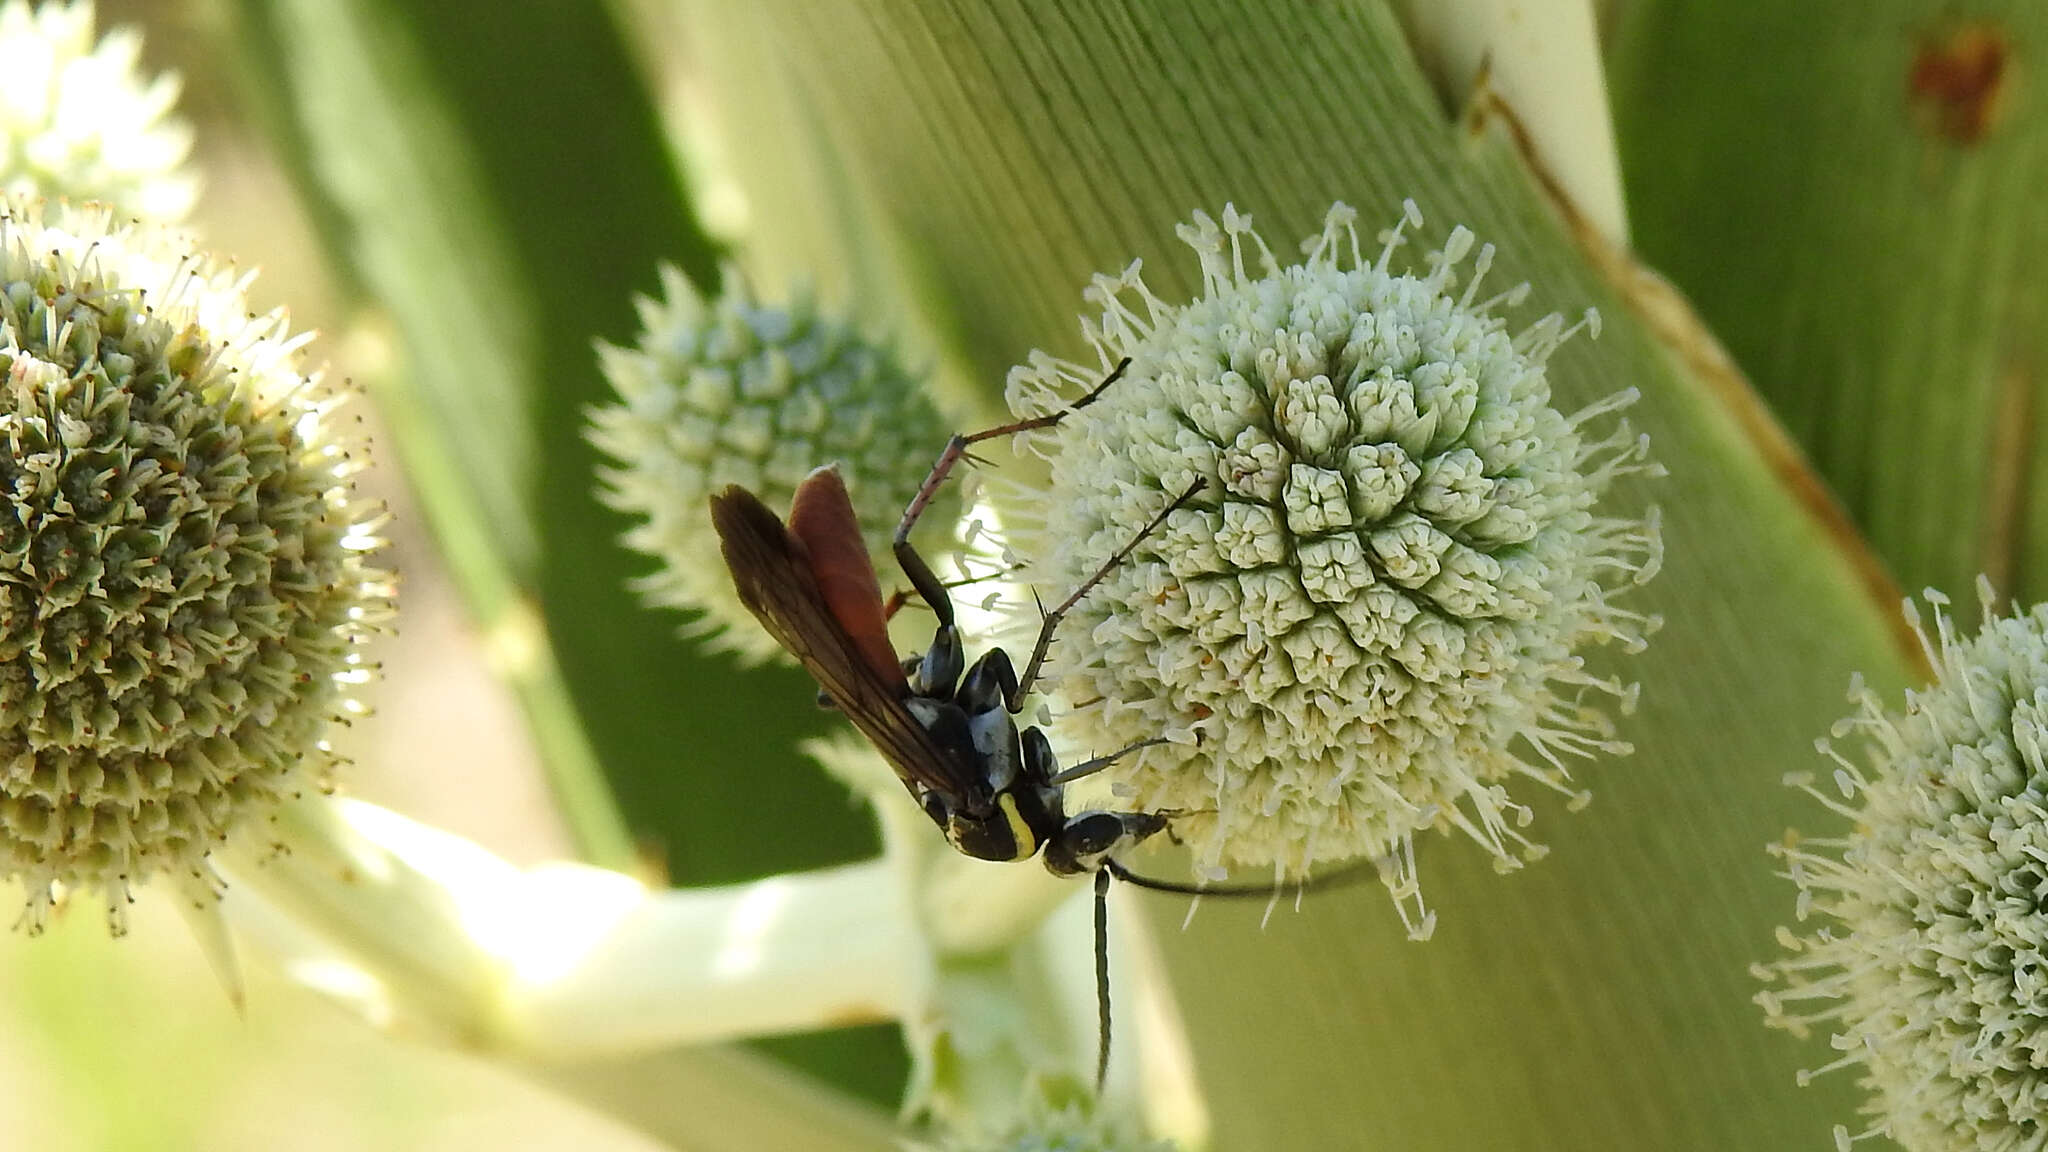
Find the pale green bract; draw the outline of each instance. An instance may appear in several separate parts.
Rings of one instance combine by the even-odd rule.
[[[1972,638],[1959,637],[1939,592],[1924,593],[1935,617],[1932,639],[1908,605],[1938,679],[1891,710],[1859,681],[1851,690],[1859,712],[1835,726],[1834,739],[1857,738],[1850,748],[1819,742],[1836,764],[1833,796],[1801,777],[1793,780],[1853,824],[1845,835],[1823,838],[1792,835],[1772,848],[1799,889],[1798,916],[1807,928],[1779,932],[1788,955],[1757,969],[1773,987],[1757,996],[1770,1024],[1802,1035],[1819,1026],[1841,1056],[1827,1068],[1860,1068],[1872,1124],[1858,1136],[1837,1128],[1838,1146],[1883,1133],[1912,1152],[1992,1152],[2039,1147],[2048,1115],[2048,877],[2048,605],[2008,617],[1994,617],[1992,590],[1982,584],[1985,624]]]
[[[950,435],[918,378],[903,368],[892,350],[867,340],[850,324],[823,314],[806,298],[778,308],[757,302],[736,268],[725,269],[722,294],[708,301],[672,266],[661,271],[665,300],[638,300],[643,330],[634,349],[600,345],[600,363],[621,402],[593,411],[591,439],[613,462],[600,472],[606,503],[638,519],[623,541],[662,563],[639,587],[653,604],[701,612],[692,630],[753,660],[779,657],[782,651],[739,602],[706,510],[708,496],[729,483],[746,487],[779,512],[787,509],[800,481],[815,467],[838,463],[878,571],[893,570],[888,543],[897,521]],[[947,490],[929,515],[933,523],[949,524],[957,513],[958,499]]]
[[[1244,866],[1296,878],[1318,863],[1374,857],[1415,935],[1430,931],[1413,873],[1412,834],[1429,827],[1462,829],[1507,869],[1541,852],[1520,830],[1529,813],[1502,786],[1518,776],[1573,794],[1568,758],[1626,751],[1601,703],[1631,705],[1634,686],[1586,671],[1580,651],[1600,642],[1638,650],[1656,622],[1615,604],[1615,595],[1650,578],[1662,560],[1656,518],[1600,511],[1601,497],[1617,477],[1658,471],[1625,421],[1595,437],[1590,428],[1633,400],[1627,392],[1567,416],[1551,407],[1545,363],[1570,330],[1553,313],[1514,334],[1493,309],[1524,297],[1525,286],[1482,301],[1476,289],[1494,254],[1481,247],[1468,285],[1454,293],[1453,273],[1474,247],[1470,231],[1456,228],[1419,276],[1391,267],[1405,227],[1421,223],[1412,203],[1374,260],[1361,255],[1350,208],[1337,204],[1302,262],[1282,267],[1242,215],[1226,207],[1221,227],[1201,213],[1180,234],[1202,260],[1204,294],[1183,306],[1160,301],[1132,268],[1088,290],[1101,315],[1085,329],[1105,364],[1130,357],[1128,377],[1034,443],[1052,464],[1043,522],[1020,551],[1043,558],[1040,584],[1069,588],[1098,567],[1198,477],[1207,485],[1076,607],[1055,660],[1060,695],[1080,705],[1057,727],[1067,741],[1107,750],[1165,734],[1175,742],[1123,759],[1110,771],[1122,801],[1170,813],[1206,875]],[[1053,410],[1102,373],[1040,357],[1011,376],[1012,407],[1025,414]]]
[[[224,839],[292,793],[318,786],[335,760],[324,739],[331,722],[356,710],[347,690],[370,675],[357,648],[388,614],[390,585],[364,558],[377,544],[374,517],[351,492],[357,448],[334,414],[344,394],[298,367],[303,337],[290,334],[283,312],[251,316],[242,278],[154,226],[115,226],[108,211],[0,200],[0,440],[0,713],[0,873],[25,884],[28,928],[38,929],[60,887],[99,890],[119,931],[131,886],[165,873],[203,904],[215,888],[206,857]]]

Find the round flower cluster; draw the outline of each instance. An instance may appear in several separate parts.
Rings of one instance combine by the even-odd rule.
[[[116,227],[106,211],[0,202],[0,440],[0,665],[0,873],[24,881],[30,929],[39,928],[59,886],[101,890],[118,932],[130,887],[159,872],[174,875],[197,900],[214,890],[204,857],[235,826],[321,778],[333,759],[323,739],[329,723],[353,708],[344,691],[369,675],[356,648],[389,610],[389,583],[363,559],[378,542],[348,480],[356,467],[332,413],[343,397],[297,366],[303,338],[290,336],[282,313],[251,317],[242,278],[152,227]]]
[[[1858,736],[1860,748],[1847,752],[1819,742],[1834,761],[1838,800],[1799,777],[1793,780],[1854,824],[1841,838],[1788,838],[1772,848],[1799,889],[1798,915],[1814,927],[1779,933],[1790,954],[1756,971],[1775,986],[1757,997],[1772,1025],[1803,1035],[1816,1023],[1828,1029],[1840,1058],[1828,1068],[1861,1066],[1872,1130],[1915,1152],[1973,1152],[2040,1147],[2048,1132],[2048,809],[2048,605],[2014,617],[1993,618],[1993,592],[1982,585],[1985,624],[1974,638],[1958,637],[1938,593],[1928,591],[1937,636],[1931,642],[1908,605],[1938,676],[1933,686],[1907,694],[1904,710],[1890,710],[1860,682],[1851,691],[1860,712],[1837,725],[1835,737]],[[1859,1139],[1838,1128],[1838,1145]]]
[[[805,299],[780,309],[761,305],[751,296],[736,268],[724,270],[725,291],[714,302],[701,298],[679,269],[661,271],[666,301],[640,300],[643,329],[636,349],[600,346],[601,365],[622,402],[593,412],[592,441],[616,463],[602,472],[607,503],[642,519],[624,535],[626,544],[662,562],[641,588],[655,604],[703,612],[695,630],[752,659],[781,657],[781,650],[739,602],[705,509],[710,494],[729,483],[747,487],[773,508],[787,508],[800,481],[817,466],[838,463],[878,568],[890,563],[889,541],[897,520],[949,436],[919,379],[903,370],[892,353],[865,340],[849,325],[824,317]],[[932,523],[945,523],[957,514],[957,497],[943,490]]]
[[[103,201],[156,221],[182,220],[196,198],[196,181],[182,166],[192,144],[190,127],[169,114],[179,90],[176,78],[165,74],[143,84],[136,74],[141,38],[122,28],[93,43],[94,7],[90,0],[49,0],[32,8],[25,0],[8,0],[0,6],[0,61],[5,61],[6,82],[0,85],[0,190],[19,195]]]
[[[1180,234],[1201,258],[1204,293],[1184,306],[1160,301],[1131,269],[1096,281],[1088,296],[1103,312],[1086,331],[1106,364],[1129,357],[1128,376],[1036,441],[1052,468],[1039,550],[1048,587],[1073,587],[1140,534],[1171,500],[1199,479],[1205,485],[1076,607],[1057,652],[1061,696],[1082,705],[1061,728],[1101,750],[1169,734],[1176,742],[1122,760],[1109,771],[1125,801],[1167,812],[1207,873],[1242,864],[1298,878],[1316,861],[1375,858],[1418,934],[1430,927],[1413,883],[1412,834],[1427,827],[1463,829],[1507,868],[1536,851],[1519,830],[1527,814],[1501,786],[1517,775],[1569,792],[1564,757],[1624,751],[1598,698],[1630,704],[1634,687],[1586,671],[1580,650],[1605,640],[1638,650],[1655,621],[1614,606],[1614,594],[1651,576],[1662,558],[1655,520],[1595,511],[1617,476],[1658,471],[1624,421],[1596,439],[1587,427],[1634,399],[1623,393],[1567,416],[1552,408],[1545,361],[1572,332],[1553,314],[1514,334],[1492,309],[1527,290],[1474,299],[1493,249],[1480,248],[1469,284],[1453,295],[1453,272],[1474,246],[1471,232],[1458,227],[1419,275],[1390,268],[1405,226],[1421,223],[1411,202],[1374,261],[1361,257],[1351,209],[1335,205],[1301,263],[1281,267],[1245,217],[1226,207],[1221,228],[1201,213]],[[1101,373],[1041,357],[1012,374],[1012,406],[1024,414],[1054,410]]]

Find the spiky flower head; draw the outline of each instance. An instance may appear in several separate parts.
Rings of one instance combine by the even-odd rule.
[[[1662,556],[1655,521],[1595,509],[1616,476],[1649,471],[1646,444],[1618,420],[1600,436],[1590,430],[1634,397],[1620,394],[1569,415],[1553,409],[1545,362],[1571,332],[1554,313],[1513,334],[1493,308],[1523,298],[1526,286],[1485,301],[1475,295],[1494,250],[1481,247],[1462,293],[1453,284],[1474,237],[1460,226],[1418,274],[1392,267],[1404,227],[1421,223],[1412,202],[1374,260],[1361,256],[1351,209],[1336,204],[1302,262],[1281,267],[1245,217],[1226,207],[1221,227],[1202,213],[1179,233],[1201,258],[1203,295],[1181,306],[1159,300],[1132,267],[1088,290],[1101,316],[1085,330],[1106,364],[1130,357],[1128,376],[1039,441],[1052,472],[1038,555],[1050,553],[1046,585],[1071,588],[1097,569],[1198,477],[1207,484],[1078,605],[1058,652],[1061,696],[1083,706],[1061,726],[1103,750],[1167,734],[1177,742],[1122,760],[1111,770],[1125,802],[1181,814],[1174,825],[1208,871],[1246,865],[1298,877],[1314,862],[1376,857],[1417,934],[1431,924],[1413,885],[1411,835],[1422,828],[1461,828],[1507,868],[1536,851],[1519,829],[1527,814],[1502,787],[1518,776],[1569,792],[1566,757],[1625,750],[1600,702],[1630,703],[1634,687],[1588,672],[1580,651],[1605,640],[1637,650],[1654,622],[1613,605],[1612,595],[1651,576]],[[1102,373],[1041,358],[1012,374],[1012,405],[1020,412],[1050,411]]]
[[[0,464],[0,872],[25,884],[30,930],[40,927],[58,887],[101,891],[118,932],[130,887],[161,872],[202,901],[213,891],[207,853],[237,828],[264,817],[281,798],[317,782],[334,761],[324,739],[331,720],[354,709],[346,690],[368,676],[357,646],[388,610],[389,585],[363,558],[377,540],[348,480],[356,467],[333,412],[343,397],[299,368],[299,347],[281,312],[252,318],[241,278],[152,225],[116,226],[107,210],[0,199],[0,430],[9,450]]]
[[[131,29],[115,29],[95,44],[92,0],[51,0],[33,7],[24,0],[4,0],[0,10],[0,138],[0,189],[16,195],[104,201],[125,212],[168,223],[185,217],[196,198],[196,180],[183,165],[193,139],[188,125],[169,113],[178,95],[178,79],[166,74],[145,82],[135,73],[142,41]]]
[[[1980,1152],[2041,1147],[2048,1130],[2048,797],[2048,606],[1997,619],[1990,586],[1980,583],[1984,622],[1975,637],[1959,638],[1938,592],[1923,594],[1933,609],[1935,636],[1930,641],[1912,604],[1907,607],[1938,676],[1930,687],[1906,694],[1904,709],[1890,709],[1858,680],[1850,692],[1859,712],[1835,726],[1834,739],[1856,738],[1849,748],[1818,742],[1835,763],[1833,796],[1801,776],[1792,780],[1853,824],[1845,836],[1787,839],[1771,848],[1799,888],[1798,917],[1807,926],[1779,933],[1790,954],[1756,971],[1775,986],[1758,996],[1770,1023],[1802,1035],[1818,1024],[1841,1056],[1824,1070],[1859,1066],[1873,1123],[1864,1135],[1885,1134],[1911,1152]],[[1838,1146],[1862,1138],[1837,1128]]]
[[[736,268],[725,269],[721,295],[706,300],[679,270],[666,266],[661,273],[665,300],[638,300],[643,329],[635,349],[600,345],[599,359],[621,402],[593,412],[592,441],[615,462],[601,473],[608,504],[641,519],[623,537],[628,545],[661,561],[641,587],[655,604],[701,612],[696,631],[754,660],[782,654],[739,602],[705,509],[709,493],[731,483],[751,489],[772,508],[786,509],[805,475],[818,466],[837,462],[879,570],[887,571],[888,543],[897,521],[950,435],[918,378],[904,370],[891,350],[865,339],[853,325],[822,313],[808,298],[778,308],[757,302]],[[932,522],[944,523],[957,513],[957,499],[943,492]]]

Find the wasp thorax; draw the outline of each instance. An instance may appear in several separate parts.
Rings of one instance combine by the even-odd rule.
[[[298,369],[298,346],[280,314],[250,317],[242,279],[156,230],[113,228],[104,210],[43,209],[15,201],[0,216],[0,468],[0,871],[24,881],[31,927],[39,926],[57,884],[103,891],[118,927],[130,884],[167,872],[201,896],[210,888],[204,857],[239,825],[264,815],[281,796],[315,784],[333,760],[323,739],[331,721],[352,707],[344,693],[369,675],[357,647],[388,610],[389,586],[363,559],[378,541],[348,479],[357,467],[332,415],[342,396]]]
[[[1628,700],[1631,688],[1584,671],[1578,650],[1604,640],[1639,647],[1652,622],[1613,606],[1613,594],[1653,573],[1660,551],[1653,521],[1601,513],[1598,500],[1618,475],[1649,471],[1643,441],[1618,422],[1596,437],[1592,426],[1632,399],[1623,395],[1568,415],[1553,407],[1545,364],[1570,330],[1553,314],[1514,334],[1474,292],[1493,250],[1479,249],[1469,285],[1454,292],[1454,273],[1473,251],[1472,233],[1457,228],[1419,275],[1391,269],[1401,226],[1372,262],[1360,256],[1350,210],[1336,206],[1302,263],[1280,267],[1243,217],[1227,208],[1221,228],[1204,215],[1181,233],[1202,259],[1205,294],[1184,306],[1159,301],[1131,269],[1090,289],[1103,313],[1088,332],[1107,361],[1130,357],[1128,379],[1039,439],[1053,469],[1040,538],[1050,586],[1082,580],[1194,479],[1206,484],[1077,607],[1058,655],[1062,696],[1081,703],[1065,734],[1109,747],[1199,727],[1206,738],[1159,749],[1112,770],[1125,795],[1147,810],[1184,812],[1175,825],[1208,868],[1248,865],[1299,876],[1316,860],[1397,856],[1418,828],[1461,826],[1506,865],[1530,852],[1501,783],[1519,775],[1569,789],[1554,754],[1625,750],[1593,699]],[[1041,359],[1012,375],[1013,406],[1047,411],[1098,373]]]
[[[707,300],[674,268],[662,269],[665,300],[640,300],[642,332],[634,349],[600,346],[602,365],[621,401],[593,413],[592,441],[614,461],[603,473],[606,501],[639,519],[624,542],[662,563],[641,585],[655,604],[702,612],[699,631],[755,659],[780,651],[748,618],[721,563],[717,539],[703,513],[707,496],[731,483],[750,490],[771,508],[787,508],[804,478],[820,465],[837,463],[878,569],[889,570],[888,532],[925,476],[932,454],[948,435],[918,378],[903,368],[893,350],[864,338],[852,325],[822,313],[805,298],[777,308],[754,300],[737,269],[725,269],[723,294]],[[958,504],[949,491],[931,519],[948,523]]]

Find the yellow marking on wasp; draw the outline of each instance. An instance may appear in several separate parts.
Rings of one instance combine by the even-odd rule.
[[[1011,861],[1027,860],[1036,853],[1038,846],[1035,835],[1018,810],[1014,795],[1006,791],[998,797],[999,806],[1010,828],[1017,850]]]

